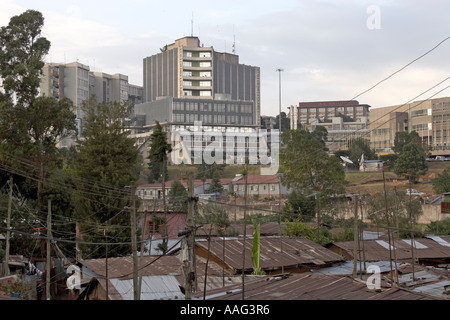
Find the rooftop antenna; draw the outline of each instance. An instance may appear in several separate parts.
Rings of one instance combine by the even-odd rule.
[[[235,38],[234,25],[233,26],[233,40],[232,49],[232,53],[235,54],[236,52],[235,42]]]
[[[194,15],[192,11],[191,27],[191,37],[193,37],[193,33],[194,19]]]

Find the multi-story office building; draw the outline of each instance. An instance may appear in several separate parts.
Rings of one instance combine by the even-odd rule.
[[[443,97],[434,99],[418,101],[406,104],[387,107],[377,108],[371,110],[371,121],[370,125],[371,135],[371,146],[379,153],[390,153],[394,144],[395,134],[402,131],[409,132],[416,131],[422,139],[422,142],[430,148],[432,154],[450,154],[450,97]]]
[[[369,121],[369,117],[362,117],[356,121],[347,121],[342,117],[332,117],[329,121],[321,122],[317,119],[308,124],[305,124],[303,128],[307,129],[309,132],[314,131],[317,126],[321,126],[327,129],[327,133],[328,131],[326,146],[330,152],[341,150],[348,150],[350,143],[352,139],[362,138],[367,140],[368,143],[370,139]]]
[[[128,76],[121,74],[109,74],[98,72],[91,72],[89,66],[76,62],[67,64],[55,63],[47,63],[44,65],[43,72],[40,83],[40,94],[57,98],[68,98],[74,103],[74,111],[78,125],[79,137],[82,133],[82,120],[84,116],[81,106],[83,101],[95,94],[98,102],[102,102],[107,103],[113,101],[121,102],[142,103],[142,87],[128,84]],[[61,142],[61,147],[68,146],[74,143],[74,139],[66,139]]]
[[[238,133],[243,136],[258,133],[260,124],[260,68],[239,63],[239,57],[234,54],[216,52],[212,47],[203,47],[197,37],[186,37],[176,40],[173,44],[163,47],[160,53],[144,58],[143,89],[143,103],[135,106],[135,114],[137,121],[132,133],[137,139],[145,158],[148,151],[146,147],[156,121],[162,125],[171,138],[174,133],[182,130],[193,131],[195,122],[202,122],[201,130],[209,134],[220,133],[224,135],[228,132]],[[187,163],[193,162],[193,154],[196,150],[192,140],[190,146],[171,139],[171,143],[183,149],[179,153],[184,153],[184,158]],[[201,145],[201,149],[207,146],[208,141],[204,140]],[[202,139],[207,139],[205,134]]]
[[[260,68],[239,63],[239,56],[234,54],[218,52],[211,47],[203,47],[198,37],[184,37],[161,49],[160,53],[145,58],[143,64],[143,103],[155,101],[159,97],[169,96],[175,98],[186,98],[215,99],[224,98],[228,100],[254,101],[254,115],[260,114]],[[255,120],[255,124],[259,125],[259,116]]]
[[[370,106],[366,104],[361,104],[354,99],[349,101],[329,101],[307,102],[300,102],[298,106],[291,106],[289,115],[292,128],[296,129],[298,125],[307,130],[312,131],[318,126],[322,126],[326,128],[328,132],[328,139],[327,146],[330,152],[340,150],[347,150],[351,139],[358,138],[364,138],[369,141],[370,137],[368,128],[370,112],[369,110]]]
[[[354,100],[350,100],[348,101],[330,101],[308,102],[300,102],[297,109],[298,122],[302,125],[309,124],[314,120],[318,120],[322,122],[330,121],[332,117],[343,116],[356,121],[360,121],[364,117],[369,117],[369,110],[370,106],[366,104],[359,104],[359,102]]]

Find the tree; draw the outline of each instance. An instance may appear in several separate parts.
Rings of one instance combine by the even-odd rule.
[[[11,17],[9,25],[0,29],[0,75],[2,82],[4,91],[0,96],[0,100],[16,100],[18,105],[28,106],[35,97],[37,96],[40,82],[40,76],[44,65],[43,58],[48,52],[50,47],[50,42],[44,37],[40,36],[44,22],[44,18],[40,12],[32,10],[28,10],[20,15]]]
[[[432,180],[432,186],[433,190],[436,194],[440,194],[448,192],[450,192],[450,168],[445,168],[442,172],[438,174],[436,178]]]
[[[133,209],[132,200],[134,196],[133,191],[133,182],[137,180],[142,159],[133,139],[129,137],[125,121],[131,113],[131,105],[116,102],[106,103],[97,103],[95,96],[83,102],[82,109],[85,115],[83,122],[83,138],[77,141],[78,153],[71,166],[74,173],[74,183],[76,187],[73,196],[74,215],[80,226],[83,241],[98,243],[105,243],[105,234],[116,242],[124,244],[110,246],[108,254],[113,257],[130,253],[130,222],[129,215]],[[80,245],[83,255],[92,258],[105,256],[105,246]]]
[[[392,148],[395,153],[399,154],[403,151],[403,147],[411,142],[414,142],[419,145],[423,147],[422,144],[421,139],[418,133],[415,131],[410,132],[410,133],[402,131],[403,132],[396,132],[394,140],[394,145]]]
[[[11,18],[8,26],[0,28],[0,141],[1,161],[7,170],[9,175],[13,176],[14,184],[18,186],[22,198],[20,207],[22,211],[32,207],[37,211],[31,221],[36,222],[36,217],[40,220],[47,214],[43,199],[43,190],[44,184],[54,171],[62,167],[61,153],[57,146],[60,139],[76,132],[75,117],[72,111],[72,102],[68,99],[57,100],[49,97],[37,97],[39,92],[40,78],[44,64],[43,60],[50,47],[50,42],[44,37],[40,37],[44,21],[42,14],[37,11],[29,10],[19,15]],[[32,241],[22,241],[22,250]],[[21,216],[22,223],[29,219]],[[37,184],[33,187],[31,181]]]
[[[172,150],[171,145],[167,142],[167,138],[165,133],[164,133],[160,124],[157,120],[156,125],[150,139],[151,143],[151,148],[149,153],[149,157],[150,162],[157,163],[161,164],[162,168],[162,191],[164,218],[166,219],[167,208],[166,203],[166,197],[165,184],[166,180],[165,173],[167,165],[167,159],[168,155]],[[168,239],[167,238],[167,228],[165,228],[164,233],[162,246],[167,246]]]
[[[327,129],[323,126],[316,126],[314,130],[311,132],[312,136],[322,143],[324,151],[328,151],[328,148],[326,147],[326,143],[328,140],[328,133]]]
[[[316,211],[316,200],[314,196],[309,196],[309,197],[294,189],[289,195],[285,206],[283,210],[287,218],[291,219],[295,218],[304,221],[308,221],[314,218]]]
[[[212,183],[210,187],[207,191],[209,193],[222,193],[224,190],[223,186],[220,182],[220,179],[217,173],[214,176],[213,180],[212,178]]]
[[[298,190],[307,196],[317,193],[324,196],[343,191],[343,187],[345,182],[345,173],[343,168],[338,159],[334,156],[329,156],[323,149],[322,143],[309,133],[303,130],[292,130],[283,134],[283,147],[280,153],[280,161],[284,175],[282,179],[284,184],[288,187],[291,187]]]
[[[363,154],[364,154],[364,158],[368,160],[375,160],[377,157],[375,151],[370,148],[370,142],[366,139],[359,137],[360,138],[355,138],[350,140],[349,143],[349,157],[355,166],[358,166],[360,160]]]
[[[279,129],[280,123],[280,116],[281,118],[281,129],[280,131],[282,132],[290,130],[290,120],[287,116],[285,112],[281,112],[280,114],[276,116],[276,120],[274,125],[274,129]]]
[[[344,169],[339,160],[334,156],[329,156],[323,149],[323,144],[307,131],[301,130],[293,130],[283,133],[283,147],[280,153],[280,161],[283,172],[283,176],[282,181],[284,185],[302,194],[306,197],[314,197],[316,201],[316,210],[317,224],[320,224],[320,214],[321,210],[330,199],[331,195],[344,192],[345,176]]]
[[[180,211],[187,211],[187,198],[188,194],[185,187],[182,184],[179,180],[174,180],[171,185],[171,187],[169,193],[169,202],[171,205],[173,210]]]
[[[424,149],[414,141],[411,141],[403,147],[401,153],[397,159],[394,166],[394,172],[398,175],[406,175],[408,178],[410,183],[414,183],[418,180],[419,176],[425,174],[428,169],[428,165],[426,161],[426,155]]]

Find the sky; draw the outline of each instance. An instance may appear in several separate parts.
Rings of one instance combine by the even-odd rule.
[[[302,102],[346,100],[354,99],[373,108],[404,104],[413,101],[449,96],[450,74],[450,24],[448,18],[450,0],[371,0],[239,0],[217,1],[211,0],[167,1],[141,0],[118,1],[112,0],[68,1],[40,0],[0,0],[0,26],[6,26],[12,16],[20,14],[29,8],[40,11],[45,19],[42,35],[51,42],[50,52],[45,58],[46,62],[70,63],[76,61],[88,65],[92,71],[99,71],[111,74],[120,73],[128,76],[130,84],[143,85],[143,58],[159,53],[161,47],[185,36],[196,35],[205,47],[213,47],[215,51],[231,53],[233,43],[241,64],[261,67],[261,115],[277,115],[280,110],[288,113],[288,107]]]

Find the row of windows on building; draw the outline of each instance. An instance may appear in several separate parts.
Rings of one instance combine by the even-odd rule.
[[[208,124],[232,124],[253,125],[253,116],[232,115],[210,114],[186,113],[173,113],[173,121],[176,123],[193,122],[197,121],[201,121]]]
[[[212,112],[235,113],[244,113],[251,114],[253,107],[251,104],[232,104],[234,103],[228,104],[223,103],[201,102],[193,102],[177,101],[173,101],[173,111],[193,111]]]

